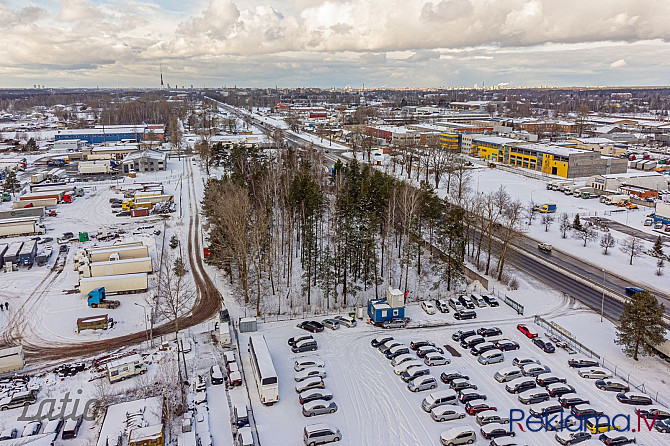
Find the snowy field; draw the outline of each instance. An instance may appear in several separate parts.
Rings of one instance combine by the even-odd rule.
[[[477,309],[478,319],[460,323],[447,314],[425,315],[416,304],[407,308],[413,323],[408,329],[382,330],[363,323],[354,328],[342,327],[335,331],[327,330],[314,335],[320,347],[314,354],[324,360],[327,376],[324,380],[327,389],[333,392],[338,409],[336,413],[307,418],[303,417],[295,388],[293,362],[297,357],[310,355],[292,354],[286,342],[289,337],[306,333],[295,326],[299,321],[262,324],[260,328],[268,343],[279,378],[280,403],[269,407],[261,405],[254,384],[246,347],[248,336],[241,335],[243,362],[261,442],[264,446],[301,444],[302,430],[308,424],[324,422],[338,427],[343,434],[342,445],[438,445],[441,432],[458,425],[470,425],[477,433],[477,444],[489,444],[482,437],[473,416],[458,421],[435,422],[421,408],[421,402],[430,392],[411,393],[401,379],[393,373],[390,363],[369,341],[378,335],[390,335],[409,346],[409,341],[426,340],[455,349],[460,357],[446,353],[451,360],[451,365],[431,367],[431,375],[438,378],[442,371],[462,371],[488,397],[487,402],[497,407],[499,415],[508,416],[510,409],[529,409],[492,377],[498,369],[510,366],[515,356],[534,356],[575,388],[577,395],[589,400],[593,406],[611,416],[621,413],[632,416],[634,408],[618,403],[614,393],[598,390],[592,381],[580,378],[575,370],[568,367],[567,361],[574,356],[561,349],[553,354],[545,354],[515,328],[520,321],[543,334],[530,317],[519,317],[505,305],[498,308]],[[475,357],[452,341],[451,336],[457,329],[475,329],[484,326],[499,326],[504,334],[494,338],[508,338],[521,344],[520,350],[505,353],[505,362],[482,367]],[[596,316],[573,303],[554,300],[550,305],[545,299],[536,309],[549,320],[559,317],[563,325],[590,325]],[[552,433],[522,433],[516,427],[517,439],[528,445],[555,444]],[[585,332],[582,341],[598,347],[612,346],[611,323],[605,322],[610,328],[602,331],[605,335],[594,339]],[[647,431],[635,434],[638,443],[649,445],[667,444],[663,434]],[[652,379],[655,372],[668,371],[668,365],[653,358],[645,358],[640,363],[657,365],[640,372]],[[435,328],[419,328],[418,324],[445,324]],[[528,294],[516,297],[525,302],[532,299]],[[437,390],[446,389],[447,385],[439,381]],[[613,354],[616,347],[608,347]],[[630,362],[623,357],[622,363]]]

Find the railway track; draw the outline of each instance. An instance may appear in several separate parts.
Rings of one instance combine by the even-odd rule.
[[[199,214],[199,209],[193,177],[192,168],[189,163],[188,171],[189,187],[189,202],[190,212],[188,238],[188,259],[197,289],[197,296],[191,310],[186,314],[179,317],[179,328],[185,329],[206,321],[217,313],[221,303],[221,295],[205,270],[201,256],[202,251],[200,240],[201,232]],[[137,332],[109,339],[78,343],[53,343],[46,339],[25,339],[20,336],[9,336],[7,340],[15,345],[19,343],[23,345],[26,362],[33,366],[42,366],[49,363],[65,361],[82,358],[89,358],[107,352],[140,344],[146,340],[146,332],[142,330]],[[174,326],[172,322],[168,322],[153,328],[154,336],[161,336],[171,334]],[[17,330],[12,330],[9,334],[15,334]],[[48,290],[48,285],[43,288]]]

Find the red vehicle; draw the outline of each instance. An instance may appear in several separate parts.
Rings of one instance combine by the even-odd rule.
[[[531,339],[534,338],[538,337],[538,333],[532,331],[524,324],[517,324],[517,329],[521,332],[527,337]]]
[[[497,411],[497,408],[488,404],[476,401],[469,401],[465,406],[465,411],[470,415],[475,415],[483,411],[488,410],[492,410]]]

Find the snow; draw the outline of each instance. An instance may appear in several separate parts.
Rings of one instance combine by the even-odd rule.
[[[107,410],[97,444],[99,446],[105,446],[111,443],[115,443],[117,438],[121,436],[127,437],[130,432],[127,422],[127,414],[142,413],[141,420],[144,428],[162,424],[162,399],[158,397],[154,397],[139,400],[130,401],[109,406]]]

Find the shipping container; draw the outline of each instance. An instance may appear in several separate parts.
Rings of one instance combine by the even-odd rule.
[[[18,263],[19,253],[21,250],[24,242],[16,242],[9,245],[3,257],[3,263],[11,263],[16,264]]]
[[[139,200],[136,200],[136,204],[145,203],[150,203],[154,204],[167,201],[173,201],[173,196],[171,195],[155,195],[157,196],[146,197]]]
[[[43,172],[39,172],[41,173],[36,173],[31,175],[31,183],[36,184],[43,182],[47,178],[47,174]]]
[[[242,333],[249,332],[253,332],[257,331],[257,319],[254,317],[249,317],[245,318],[240,318],[239,323],[239,332]]]
[[[22,369],[25,365],[24,355],[22,346],[17,346],[15,347],[11,347],[0,350],[0,373],[4,373],[17,371]]]
[[[87,295],[91,291],[96,288],[104,287],[107,295],[114,294],[121,294],[128,293],[143,292],[148,289],[148,277],[146,273],[138,273],[136,274],[116,275],[86,278],[80,279],[80,294]]]
[[[9,246],[8,244],[0,244],[0,267],[1,269],[4,265],[4,258]]]
[[[151,257],[147,257],[143,258],[108,261],[90,263],[86,265],[81,265],[79,269],[80,277],[97,277],[141,273],[149,273],[153,272]]]
[[[34,263],[37,252],[37,241],[32,240],[24,243],[23,247],[19,253],[19,264],[24,265],[31,265]]]
[[[78,174],[106,174],[111,172],[111,166],[109,160],[98,160],[94,161],[83,161],[79,162],[78,167]]]
[[[30,193],[20,196],[19,199],[21,201],[30,201],[40,199],[54,198],[59,202],[63,201],[63,197],[64,191],[47,191],[45,192],[38,192]]]
[[[119,260],[133,259],[149,257],[148,251],[148,247],[144,246],[132,246],[134,247],[111,248],[106,250],[94,251],[89,253],[89,257],[90,263],[98,262],[109,261],[111,256],[118,253],[119,257]]]
[[[0,211],[0,220],[16,218],[31,217],[44,217],[45,213],[44,207],[29,207],[31,208],[16,209],[6,210]]]
[[[140,208],[136,209],[131,209],[130,212],[131,217],[144,217],[149,216],[149,209],[145,208]]]
[[[23,235],[27,236],[44,234],[46,231],[44,226],[40,221],[40,217],[24,217],[22,218],[8,219],[0,220],[0,237],[6,237],[19,236]]]
[[[88,329],[107,329],[109,324],[109,320],[107,314],[102,315],[80,318],[77,319],[77,332]]]

